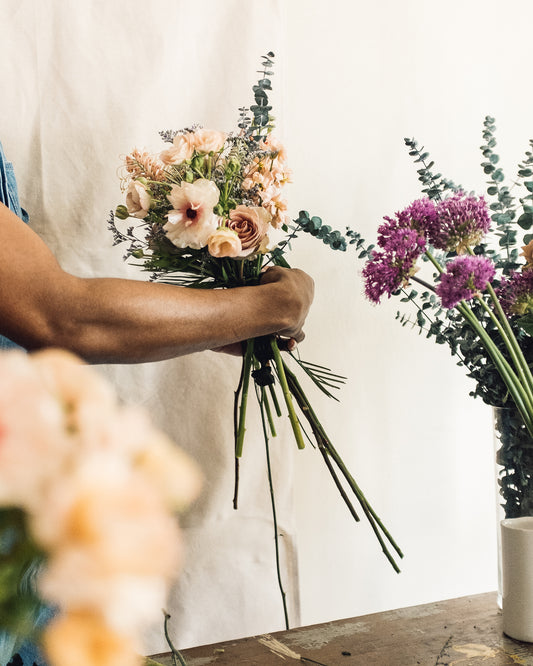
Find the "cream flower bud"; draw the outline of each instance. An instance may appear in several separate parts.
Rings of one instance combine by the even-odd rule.
[[[211,255],[217,258],[228,257],[239,257],[242,250],[242,245],[237,232],[225,227],[220,227],[208,238],[208,250]]]

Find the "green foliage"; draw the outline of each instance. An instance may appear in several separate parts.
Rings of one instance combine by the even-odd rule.
[[[33,578],[42,556],[31,540],[27,529],[25,513],[21,509],[9,508],[2,508],[0,512],[0,627],[16,635],[23,636],[31,636],[35,634],[34,622],[41,607],[41,603],[33,586]]]
[[[422,192],[426,194],[430,199],[441,199],[447,191],[456,191],[462,188],[456,185],[452,181],[445,178],[439,173],[433,174],[432,169],[435,163],[432,161],[427,161],[429,157],[429,153],[424,151],[424,147],[419,148],[416,139],[405,138],[404,141],[409,150],[409,155],[414,158],[414,162],[421,165],[417,171],[419,181],[423,184]]]
[[[531,516],[533,511],[533,441],[526,428],[520,415],[514,406],[510,405],[505,409],[497,410],[495,428],[499,444],[496,456],[496,460],[499,470],[498,477],[499,493],[506,518],[514,518],[524,516]]]
[[[346,251],[347,245],[346,239],[340,231],[334,230],[328,225],[323,225],[321,218],[316,216],[310,217],[308,211],[300,211],[298,218],[294,221],[295,225],[293,238],[297,231],[302,231],[320,239],[333,250]]]
[[[267,91],[271,91],[272,87],[270,78],[273,74],[274,58],[274,52],[268,52],[262,59],[262,68],[259,72],[262,76],[252,88],[254,95],[255,104],[251,105],[249,109],[253,115],[253,119],[249,119],[247,107],[240,107],[240,115],[238,127],[243,130],[246,136],[256,141],[259,141],[274,128],[273,119],[271,115],[272,106],[270,105]]]

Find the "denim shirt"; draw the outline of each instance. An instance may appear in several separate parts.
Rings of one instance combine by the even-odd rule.
[[[3,150],[1,142],[0,145],[0,201],[13,211],[19,217],[26,223],[29,221],[28,215],[25,210],[21,208],[19,201],[17,184],[12,163],[8,162]],[[21,348],[6,337],[0,336],[0,350],[4,349]]]
[[[26,642],[21,646],[17,637],[0,629],[0,664],[4,666],[12,656],[17,647],[19,653],[13,657],[12,666],[46,666],[42,656],[34,644]],[[29,218],[25,210],[20,206],[18,194],[18,190],[12,163],[8,162],[0,142],[0,201],[10,208],[14,213],[27,223]],[[49,609],[43,606],[37,613],[36,626],[44,625],[53,613]],[[7,338],[0,336],[0,349],[22,349]],[[21,581],[21,585],[29,585],[29,580],[35,573],[33,566],[28,572],[28,580]]]

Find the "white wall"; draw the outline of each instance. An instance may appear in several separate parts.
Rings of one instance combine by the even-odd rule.
[[[318,453],[306,450],[295,463],[303,623],[309,623],[496,589],[495,523],[490,408],[468,396],[471,385],[448,351],[394,321],[399,301],[373,307],[362,296],[361,264],[352,252],[343,257],[309,239],[295,247],[293,263],[309,271],[316,279],[318,293],[301,350],[306,359],[324,363],[350,377],[339,405],[318,399],[324,422],[367,495],[406,553],[400,576],[391,570],[366,524],[354,525],[322,468]],[[485,114],[496,116],[503,167],[511,177],[533,134],[530,52],[533,5],[526,1],[454,1],[439,3],[420,0],[362,2],[350,0],[310,1],[292,0],[286,4],[289,57],[286,135],[295,179],[290,200],[295,211],[303,207],[338,229],[350,224],[373,243],[382,216],[399,210],[420,195],[415,169],[403,144],[403,137],[416,137],[430,152],[441,172],[468,188],[484,192],[484,175],[479,167],[482,124]]]

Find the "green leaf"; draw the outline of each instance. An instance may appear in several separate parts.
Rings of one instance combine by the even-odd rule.
[[[533,213],[529,212],[525,212],[518,218],[517,222],[519,226],[525,230],[526,230],[530,229],[533,225]]]
[[[528,314],[518,319],[517,322],[520,327],[530,335],[533,335],[533,313],[528,313]]]

